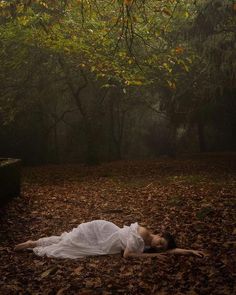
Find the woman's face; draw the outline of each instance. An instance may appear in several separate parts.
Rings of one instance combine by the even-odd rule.
[[[153,238],[151,242],[151,246],[154,247],[155,247],[161,250],[165,250],[166,249],[168,244],[165,238],[164,239],[161,235],[157,234],[158,235],[153,235]]]

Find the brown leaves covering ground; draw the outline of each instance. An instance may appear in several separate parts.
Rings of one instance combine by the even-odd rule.
[[[176,160],[161,159],[156,161],[124,161],[104,164],[94,167],[87,167],[82,165],[46,166],[24,169],[22,194],[7,205],[1,213],[0,235],[0,294],[55,294],[59,295],[68,294],[187,294],[191,295],[202,294],[234,294],[236,228],[234,210],[235,206],[236,184],[235,172],[236,164],[236,155],[228,155]],[[204,250],[210,255],[203,259],[190,256],[169,256],[165,266],[156,258],[139,258],[125,259],[118,255],[91,257],[76,260],[41,258],[29,251],[17,253],[13,251],[14,244],[30,239],[37,239],[43,236],[59,235],[64,231],[69,231],[78,224],[96,219],[105,219],[113,222],[119,226],[127,225],[136,221],[152,230],[159,231],[165,229],[173,233],[180,247]]]

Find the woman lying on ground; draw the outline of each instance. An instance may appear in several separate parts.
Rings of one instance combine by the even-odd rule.
[[[125,226],[121,228],[115,225],[114,223],[103,220],[94,220],[94,221],[83,223],[69,232],[65,232],[61,235],[41,238],[35,241],[31,240],[17,245],[15,248],[16,251],[26,249],[32,249],[35,254],[39,256],[45,256],[56,258],[67,258],[72,259],[81,258],[87,256],[103,255],[110,254],[115,254],[123,252],[123,257],[159,257],[161,260],[165,258],[162,254],[172,254],[195,255],[199,257],[203,257],[205,256],[204,252],[195,250],[189,250],[177,248],[174,238],[169,233],[153,234],[148,230],[137,223],[133,223],[129,226]]]

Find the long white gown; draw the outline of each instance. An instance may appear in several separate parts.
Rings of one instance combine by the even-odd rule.
[[[40,238],[37,242],[37,247],[33,248],[34,253],[39,256],[45,256],[56,258],[64,258],[75,259],[87,256],[114,254],[119,253],[127,247],[131,251],[137,253],[142,253],[145,245],[142,237],[137,233],[138,225],[137,221],[129,226],[124,226],[122,229],[111,222],[103,220],[95,220],[90,222],[80,224],[70,232],[65,232],[60,236],[55,236]]]

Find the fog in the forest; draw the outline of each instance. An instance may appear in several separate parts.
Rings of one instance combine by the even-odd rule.
[[[2,0],[0,22],[1,26],[0,113],[0,157],[10,157],[21,158],[26,164],[78,162],[95,163],[123,159],[136,159],[153,158],[164,155],[174,157],[186,153],[232,151],[236,149],[235,58],[236,51],[235,28],[235,19],[236,7],[229,1],[182,1],[177,5],[170,1],[149,1],[144,18],[142,6],[132,6],[131,1],[126,1],[126,11],[114,5],[118,11],[123,11],[123,18],[118,18],[115,8],[110,6],[100,15],[94,6],[90,16],[85,6],[81,17],[79,4],[55,4],[40,6],[37,1],[20,6],[13,0],[10,6]],[[146,17],[147,25],[142,21]],[[102,8],[106,1],[101,1]]]

